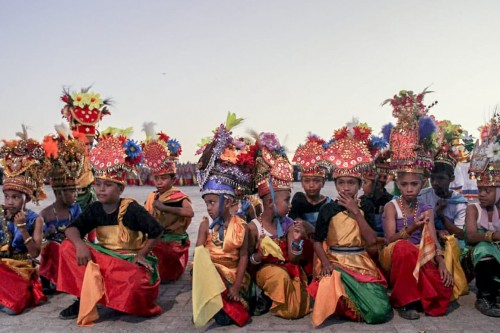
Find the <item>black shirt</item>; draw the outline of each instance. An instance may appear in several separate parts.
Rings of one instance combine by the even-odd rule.
[[[302,192],[296,192],[291,202],[291,207],[290,211],[288,215],[291,219],[302,218],[303,214],[308,213],[313,213],[318,212],[323,204],[325,204],[327,198],[326,196],[323,200],[316,204],[312,204],[307,200],[306,195]]]
[[[320,210],[316,226],[314,238],[315,241],[322,242],[326,239],[328,234],[328,230],[331,218],[341,212],[347,210],[346,208],[338,204],[336,200],[323,205]],[[375,223],[374,218],[374,209],[373,205],[370,201],[365,198],[361,197],[360,200],[360,208],[364,213],[364,217],[368,224],[372,227]]]
[[[68,227],[75,227],[79,230],[82,237],[98,226],[107,226],[118,225],[118,216],[119,208],[109,215],[105,212],[101,203],[97,201],[88,206],[86,210],[75,219]],[[150,240],[162,235],[163,229],[159,223],[146,211],[144,207],[134,201],[130,203],[123,218],[123,225],[134,231],[140,231],[147,235]],[[120,199],[120,205],[122,199]]]

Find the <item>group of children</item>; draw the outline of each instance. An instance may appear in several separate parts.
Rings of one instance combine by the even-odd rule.
[[[497,301],[500,275],[500,220],[497,206],[500,199],[500,164],[494,148],[500,136],[500,120],[497,114],[483,130],[481,140],[472,150],[460,127],[447,121],[437,122],[422,101],[427,92],[402,91],[389,100],[398,123],[384,127],[382,137],[375,136],[367,125],[354,121],[337,130],[328,142],[312,135],[296,151],[292,161],[301,167],[303,192],[296,192],[292,200],[293,167],[274,133],[255,133],[252,139],[235,137],[231,130],[242,121],[231,113],[199,150],[197,180],[208,214],[200,222],[192,267],[193,324],[200,328],[213,319],[220,325],[246,325],[252,316],[268,312],[286,319],[300,318],[310,313],[313,326],[317,327],[332,315],[373,324],[387,321],[394,306],[405,320],[419,319],[422,313],[432,316],[445,316],[450,302],[468,292],[468,283],[475,277],[478,290],[476,308],[487,316],[500,317]],[[43,303],[47,294],[56,290],[75,295],[78,299],[59,314],[62,319],[77,318],[78,325],[90,325],[98,318],[97,303],[126,313],[143,316],[158,315],[162,310],[156,303],[160,282],[178,280],[186,269],[190,242],[186,231],[194,215],[190,198],[174,186],[176,162],[182,150],[177,140],[146,127],[146,139],[140,144],[119,134],[101,134],[94,146],[95,126],[108,111],[100,96],[87,90],[65,94],[63,112],[73,131],[59,127],[56,135],[46,136],[41,144],[24,134],[20,140],[6,141],[1,152],[6,178],[3,188],[5,201],[0,217],[2,225],[0,269],[3,279],[0,295],[0,311],[16,315],[28,307]],[[132,199],[121,197],[129,173],[140,163],[152,172],[157,190],[151,193],[143,205]],[[470,173],[479,187],[478,203],[471,204],[459,193],[450,189],[456,163],[470,160]],[[49,174],[56,200],[38,215],[24,207],[27,202],[43,199],[43,180]],[[328,172],[332,172],[337,194],[329,198],[321,193]],[[384,187],[393,176],[399,196],[392,196]]]

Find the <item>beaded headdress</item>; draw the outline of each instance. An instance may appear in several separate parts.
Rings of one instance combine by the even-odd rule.
[[[51,163],[51,169],[48,174],[52,188],[55,190],[70,189],[76,189],[78,186],[78,179],[82,173],[85,161],[85,148],[86,137],[77,132],[73,132],[63,124],[54,126],[57,132],[57,136],[53,135],[46,135],[42,144],[44,148],[46,156]]]
[[[255,149],[248,145],[244,140],[235,138],[232,135],[231,129],[241,123],[243,119],[238,117],[233,113],[228,113],[226,122],[215,129],[213,137],[203,140],[201,148],[196,152],[201,155],[197,165],[197,180],[203,195],[210,194],[225,194],[234,197],[250,193],[253,186],[253,177],[252,173],[254,165],[253,155],[255,154]]]
[[[468,139],[467,132],[462,129],[461,125],[452,124],[450,120],[444,120],[442,121],[438,121],[438,127],[442,136],[442,141],[433,163],[443,163],[449,165],[454,169],[459,162],[466,162],[469,158],[469,153],[471,149],[470,145],[467,141]]]
[[[257,150],[255,157],[255,182],[258,194],[261,198],[273,191],[288,190],[289,192],[292,188],[293,180],[293,167],[289,161],[286,154],[285,149],[281,144],[274,133],[261,132],[256,138]]]
[[[371,128],[364,123],[360,123],[354,118],[352,122],[335,131],[332,138],[329,142],[324,155],[324,160],[330,165],[333,170],[333,178],[348,176],[362,179],[363,172],[369,169],[372,165],[372,158],[367,146],[371,135]]]
[[[146,133],[146,139],[141,143],[144,155],[144,164],[151,170],[153,175],[170,174],[176,174],[176,163],[182,153],[182,148],[179,142],[175,139],[170,137],[162,132],[155,134],[154,127],[154,123],[143,123],[143,129]]]
[[[496,187],[500,186],[500,114],[496,112],[488,124],[480,128],[481,134],[481,142],[477,140],[473,149],[470,163],[469,174],[471,179],[477,179],[477,186],[492,186]]]
[[[71,92],[67,89],[64,89],[61,99],[66,104],[61,111],[62,115],[69,123],[72,130],[82,133],[88,136],[94,137],[96,134],[96,128],[104,115],[109,115],[110,113],[107,107],[110,103],[110,100],[106,99],[105,100],[101,99],[100,94],[96,93],[90,91],[90,87],[86,88],[82,88],[80,92]]]
[[[129,173],[137,174],[136,166],[143,161],[143,153],[140,144],[134,140],[127,138],[127,133],[114,129],[111,131],[103,131],[99,137],[97,145],[90,153],[90,161],[93,167],[95,174],[95,178],[106,179],[126,186],[126,180]],[[111,134],[104,134],[107,132]]]
[[[4,144],[0,150],[1,163],[4,170],[5,176],[3,187],[3,191],[10,190],[18,191],[25,194],[35,203],[46,198],[44,187],[44,182],[46,173],[50,167],[45,158],[45,151],[38,141],[28,137],[27,129],[23,124],[21,132],[15,133],[21,138],[17,140],[3,140]]]
[[[436,101],[428,107],[423,104],[423,99],[426,94],[431,92],[424,89],[422,93],[416,94],[411,91],[401,90],[398,95],[394,95],[392,99],[387,99],[382,105],[390,103],[393,109],[392,114],[397,120],[397,124],[392,128],[390,136],[390,164],[392,169],[396,172],[400,171],[424,174],[433,169],[434,161],[434,155],[439,144],[436,124],[434,119],[427,115],[429,109],[437,103]]]
[[[292,160],[292,162],[296,163],[300,168],[303,176],[313,176],[326,177],[326,167],[323,158],[324,152],[325,150],[323,146],[326,142],[324,140],[315,135],[309,135],[306,140],[305,144],[301,144],[297,149]]]

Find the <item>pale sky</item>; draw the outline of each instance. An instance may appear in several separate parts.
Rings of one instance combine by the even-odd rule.
[[[134,139],[143,140],[142,122],[156,121],[156,128],[179,140],[184,152],[181,161],[195,161],[196,144],[224,120],[228,110],[247,120],[234,133],[245,134],[247,129],[275,132],[292,153],[310,131],[328,139],[335,130],[354,117],[369,124],[377,134],[382,125],[393,121],[390,106],[380,107],[381,102],[403,89],[419,91],[429,85],[436,92],[426,97],[428,104],[435,100],[440,103],[430,111],[438,118],[461,124],[477,138],[477,127],[485,123],[500,100],[500,1],[295,1],[291,0],[229,1],[124,1],[120,0],[54,1],[28,1],[0,0],[0,138],[12,139],[23,123],[30,127],[32,136],[39,139],[53,131],[53,125],[61,122],[60,110],[64,105],[59,99],[63,85],[76,89],[93,84],[93,90],[113,99],[112,115],[104,118],[99,128],[134,126]]]

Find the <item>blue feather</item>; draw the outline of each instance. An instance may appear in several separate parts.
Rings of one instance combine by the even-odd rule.
[[[388,142],[390,141],[390,135],[391,131],[394,126],[392,123],[389,123],[383,126],[381,131],[384,139]]]
[[[422,117],[419,121],[419,131],[420,143],[435,132],[436,132],[436,125],[433,119],[429,117]]]

